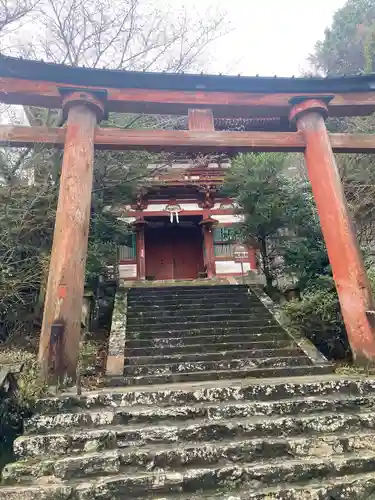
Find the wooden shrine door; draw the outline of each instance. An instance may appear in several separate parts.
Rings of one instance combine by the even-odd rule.
[[[199,272],[203,272],[203,241],[201,231],[199,226],[186,226],[178,224],[170,224],[166,223],[163,227],[148,228],[145,235],[145,244],[146,276],[148,279],[161,280],[176,279],[180,280],[197,278]]]

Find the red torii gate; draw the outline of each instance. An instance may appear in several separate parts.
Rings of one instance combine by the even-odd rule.
[[[0,61],[0,102],[63,109],[67,124],[63,128],[0,126],[0,144],[21,147],[42,143],[51,147],[64,147],[64,152],[54,237],[39,350],[39,359],[46,375],[48,371],[48,354],[52,322],[62,319],[66,326],[63,349],[64,370],[69,377],[75,378],[79,347],[81,311],[88,237],[93,170],[94,148],[119,150],[144,149],[152,151],[213,152],[221,151],[231,154],[242,151],[304,151],[306,162],[351,347],[356,361],[375,361],[375,327],[371,321],[374,302],[347,208],[333,152],[375,152],[375,136],[362,134],[328,134],[325,124],[326,116],[364,116],[375,112],[375,74],[368,75],[325,78],[275,78],[130,72],[70,67],[1,56]],[[98,124],[107,112],[188,115],[189,131],[99,129]],[[215,131],[213,117],[270,117],[279,119],[279,130],[271,132],[231,132]]]

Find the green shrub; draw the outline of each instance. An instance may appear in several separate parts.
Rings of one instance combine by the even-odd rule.
[[[97,341],[91,340],[85,340],[80,343],[79,362],[79,368],[82,375],[88,375],[95,374],[97,370],[98,356],[99,351],[101,347],[101,343]]]
[[[341,360],[351,360],[351,352],[345,328],[338,298],[332,278],[325,276],[318,276],[314,281],[309,284],[310,288],[302,294],[301,300],[293,300],[284,304],[283,307],[284,316],[290,327],[298,330],[314,343],[319,350],[330,359]],[[375,267],[370,267],[367,272],[373,292],[375,294]]]
[[[283,309],[290,327],[297,329],[307,337],[324,355],[330,359],[351,359],[351,353],[345,329],[336,291],[331,289],[317,288],[304,293],[301,300],[293,300],[284,304]]]
[[[5,464],[13,459],[13,440],[23,432],[23,420],[31,416],[36,400],[46,394],[47,387],[40,378],[39,373],[39,366],[37,362],[36,355],[23,350],[11,348],[3,348],[0,352],[0,364],[5,364],[24,363],[23,370],[17,379],[18,381],[19,389],[14,398],[0,391],[0,471]]]
[[[23,370],[17,378],[18,382],[18,391],[15,397],[10,397],[0,390],[0,471],[5,464],[14,460],[13,451],[13,442],[16,437],[22,434],[23,430],[23,420],[32,416],[36,401],[48,393],[48,388],[40,376],[40,367],[35,353],[31,353],[23,349],[11,347],[3,347],[0,351],[0,364],[9,364],[24,363]],[[79,366],[82,373],[95,371],[98,350],[101,345],[97,342],[90,340],[81,343],[79,359]]]

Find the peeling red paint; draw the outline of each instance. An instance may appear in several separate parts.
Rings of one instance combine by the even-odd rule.
[[[340,302],[343,316],[350,344],[355,358],[369,361],[375,360],[375,332],[368,319],[366,311],[373,308],[373,297],[364,266],[363,261],[349,215],[341,182],[323,116],[327,108],[325,103],[314,99],[305,101],[295,106],[292,111],[291,118],[296,118],[298,130],[304,134],[306,145],[305,156],[307,168],[315,200]]]
[[[62,299],[66,298],[67,294],[67,289],[66,285],[60,285],[58,289],[58,298]]]
[[[48,355],[52,323],[59,317],[66,326],[63,349],[64,367],[69,378],[75,379],[81,331],[81,319],[90,212],[93,171],[94,139],[95,128],[97,124],[97,114],[94,108],[92,99],[86,106],[85,101],[79,101],[72,93],[72,99],[68,99],[68,117],[66,129],[65,144],[54,236],[47,288],[43,321],[39,350],[39,357],[44,375],[48,377]]]

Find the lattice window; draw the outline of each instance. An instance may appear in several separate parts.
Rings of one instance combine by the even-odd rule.
[[[218,228],[214,228],[213,232],[214,246],[214,255],[217,257],[233,257],[233,249],[236,239],[235,231],[234,228],[228,227],[220,227]]]
[[[136,260],[136,235],[134,234],[130,234],[128,238],[128,240],[125,245],[123,245],[119,246],[119,261],[132,260]]]

